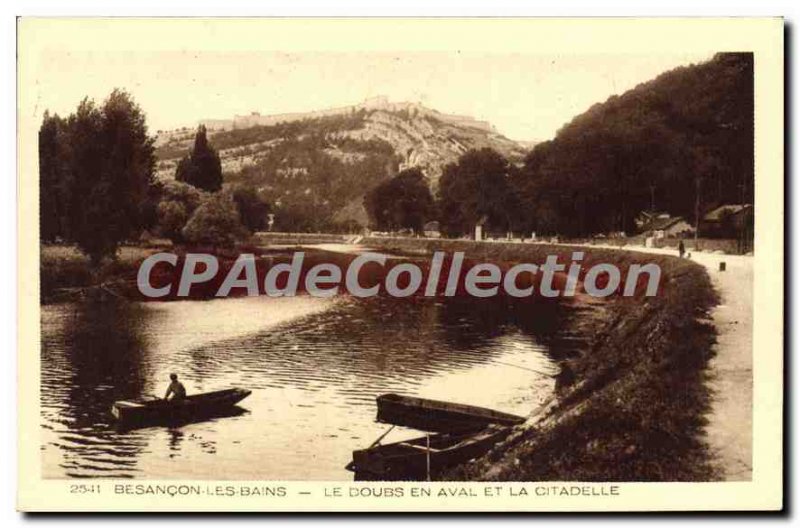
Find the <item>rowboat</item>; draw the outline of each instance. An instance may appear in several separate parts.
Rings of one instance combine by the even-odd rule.
[[[118,401],[113,404],[111,410],[112,415],[122,424],[139,423],[166,422],[188,420],[210,416],[230,410],[236,404],[251,394],[250,390],[234,388],[211,392],[191,395],[180,401],[172,401],[156,398],[146,398]]]
[[[478,432],[435,434],[389,444],[353,451],[353,461],[346,466],[347,470],[354,472],[356,480],[422,480],[447,468],[484,455],[498,442],[507,437],[511,428],[492,425]]]
[[[377,420],[380,422],[409,427],[424,431],[437,432],[461,432],[481,430],[492,424],[506,426],[517,425],[525,421],[523,417],[486,408],[456,403],[392,394],[385,394],[377,397]]]

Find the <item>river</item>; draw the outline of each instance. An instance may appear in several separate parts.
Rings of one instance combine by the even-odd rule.
[[[41,392],[43,473],[48,479],[65,477],[290,480],[351,480],[352,474],[344,470],[353,450],[366,447],[389,427],[375,422],[375,396],[390,392],[461,402],[526,415],[552,393],[557,368],[546,345],[549,325],[536,323],[553,316],[547,306],[513,304],[503,299],[439,298],[410,301],[383,297],[322,299],[302,296],[285,298],[252,297],[172,302],[89,302],[42,305],[42,375]],[[236,415],[175,427],[153,427],[128,431],[117,431],[108,410],[114,401],[147,394],[163,395],[171,372],[177,373],[190,393],[237,386],[253,390]],[[383,442],[418,436],[420,432],[396,427]]]

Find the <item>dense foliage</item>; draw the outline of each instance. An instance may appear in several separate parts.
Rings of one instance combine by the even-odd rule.
[[[192,215],[182,231],[183,238],[187,241],[194,244],[208,244],[214,246],[231,246],[246,237],[247,233],[240,220],[239,211],[230,193],[226,192],[208,194]]]
[[[466,152],[457,163],[446,166],[440,182],[439,202],[442,230],[447,236],[470,234],[476,223],[484,222],[488,230],[562,235],[576,237],[622,231],[631,234],[635,232],[634,220],[641,211],[653,209],[684,217],[692,224],[717,205],[752,203],[754,174],[753,57],[751,53],[724,53],[703,64],[677,68],[631,90],[594,106],[561,129],[553,140],[539,144],[527,155],[523,167],[510,166],[499,154],[488,149]]]
[[[209,145],[206,128],[201,125],[196,134],[193,148],[190,154],[181,159],[176,168],[175,180],[188,183],[200,189],[210,192],[215,192],[221,189],[223,180],[221,162],[217,151]]]
[[[417,234],[421,234],[426,221],[435,217],[435,204],[426,179],[421,170],[417,168],[413,168],[402,171],[394,177],[381,183],[368,193],[364,199],[364,204],[369,216],[372,227],[381,231],[396,231],[402,229],[408,229]]]
[[[516,195],[520,196],[523,212],[519,229],[578,236],[614,231],[634,231],[633,219],[638,212],[652,208],[683,216],[694,225],[696,216],[722,203],[752,203],[754,171],[753,57],[752,53],[722,53],[705,63],[672,70],[621,95],[594,106],[561,129],[554,140],[537,145],[528,156],[520,175],[515,180]]]
[[[518,209],[515,197],[511,187],[511,176],[513,169],[505,158],[493,150],[486,148],[469,151],[460,157],[457,163],[446,165],[440,181],[439,195],[440,225],[443,233],[449,236],[454,236],[470,233],[477,223],[484,222],[489,229],[505,231],[511,227]]]
[[[253,232],[261,230],[268,226],[268,215],[271,210],[271,206],[268,201],[262,198],[256,190],[251,187],[238,187],[233,191],[232,196],[240,215],[241,222],[249,231]]]
[[[90,99],[82,100],[75,113],[65,118],[45,113],[39,136],[41,240],[46,241],[60,239],[73,241],[96,265],[105,257],[115,255],[120,242],[138,234],[145,225],[145,206],[151,189],[155,162],[153,140],[148,136],[144,113],[125,91],[114,90],[100,108]]]
[[[177,181],[169,181],[160,186],[160,199],[157,205],[157,217],[156,230],[158,235],[168,238],[174,242],[178,243],[184,240],[182,231],[188,221],[203,200],[206,193],[189,184]]]

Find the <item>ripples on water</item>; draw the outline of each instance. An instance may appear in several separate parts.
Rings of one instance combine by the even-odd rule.
[[[272,299],[259,297],[218,300],[136,304],[63,304],[42,306],[42,369],[43,457],[45,477],[99,477],[344,480],[352,476],[343,469],[353,450],[367,446],[388,427],[374,422],[376,395],[393,392],[475,404],[526,415],[552,391],[554,365],[543,346],[535,320],[544,314],[510,306],[501,300],[473,299],[430,299],[413,301],[381,298],[328,300],[303,297]],[[242,414],[173,428],[157,427],[118,433],[108,412],[113,401],[148,394],[163,395],[170,372],[176,372],[191,393],[235,386],[250,388],[254,393],[241,403]],[[390,442],[420,434],[397,427],[384,441]]]

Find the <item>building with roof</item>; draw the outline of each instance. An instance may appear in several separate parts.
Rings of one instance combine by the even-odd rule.
[[[666,219],[672,217],[668,212],[647,210],[643,210],[634,218],[634,223],[639,231],[642,232],[643,228],[654,221],[658,219]]]
[[[753,216],[754,212],[752,204],[727,204],[718,206],[707,213],[703,216],[700,225],[700,234],[705,237],[712,238],[740,238],[743,233],[752,232]]]
[[[660,238],[675,237],[690,236],[694,234],[695,228],[681,216],[673,217],[659,217],[652,220],[641,228],[642,233],[646,236],[658,239]]]

